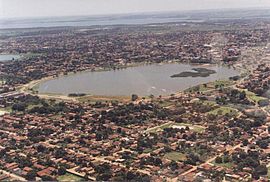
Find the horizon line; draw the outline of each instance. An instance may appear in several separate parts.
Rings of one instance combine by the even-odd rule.
[[[163,11],[145,11],[139,12],[141,11],[136,12],[124,13],[117,13],[99,14],[93,14],[71,15],[67,15],[49,16],[32,16],[14,17],[0,17],[0,20],[9,20],[14,19],[12,20],[21,19],[34,19],[53,18],[58,18],[77,17],[100,17],[115,16],[140,15],[138,14],[145,15],[157,14],[176,13],[190,13],[195,12],[220,11],[224,11],[243,10],[270,10],[270,7],[246,7],[242,8],[218,8],[212,9],[214,8],[208,9],[201,9],[185,10],[181,10]]]

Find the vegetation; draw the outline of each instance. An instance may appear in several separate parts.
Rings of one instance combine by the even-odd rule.
[[[223,156],[219,157],[220,156],[216,157],[215,161],[212,163],[215,165],[227,168],[231,168],[233,167],[233,163],[231,161],[228,157],[229,156]]]
[[[172,125],[174,126],[178,126],[186,128],[187,127],[191,130],[196,132],[201,133],[205,131],[205,128],[201,126],[195,125],[184,123],[176,123]]]
[[[208,114],[219,115],[227,115],[225,114],[232,115],[237,115],[238,111],[235,109],[230,107],[226,107],[222,106],[222,107],[215,109],[209,112],[208,113]]]
[[[82,96],[84,97],[80,97],[77,99],[78,101],[83,103],[84,102],[90,103],[103,102],[126,102],[130,101],[130,97],[126,96]]]
[[[82,97],[86,95],[85,93],[71,93],[67,95],[70,97]]]
[[[58,177],[57,180],[61,182],[71,182],[69,181],[73,182],[84,181],[84,179],[75,175],[68,173],[64,175]]]
[[[187,71],[177,74],[175,74],[171,76],[172,78],[181,77],[207,77],[211,75],[211,74],[215,74],[216,72],[216,71],[205,68],[193,68],[192,70],[196,72],[191,72]]]
[[[268,167],[268,174],[267,172],[268,176],[268,179],[270,179],[270,167]]]
[[[135,101],[139,98],[138,95],[134,94],[132,94],[131,99],[133,101]]]
[[[266,98],[259,96],[258,97],[255,93],[248,91],[246,91],[246,92],[248,99],[249,99],[255,103],[259,103],[261,101],[266,99]]]
[[[230,80],[216,80],[216,81],[203,84],[198,85],[190,88],[184,91],[187,92],[205,92],[215,89],[222,89],[226,87],[230,86],[234,84],[234,82]]]
[[[185,161],[186,159],[186,155],[182,153],[178,152],[168,152],[170,153],[166,153],[164,157],[170,160],[179,161]]]
[[[204,131],[206,129],[200,126],[190,124],[186,123],[166,123],[168,124],[163,124],[159,127],[154,127],[153,129],[149,129],[148,132],[153,133],[157,133],[155,132],[161,131],[167,128],[187,129],[189,129],[196,132],[200,133]]]

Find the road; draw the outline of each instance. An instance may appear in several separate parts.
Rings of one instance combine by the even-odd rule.
[[[4,170],[0,170],[0,173],[7,175],[14,180],[19,181],[28,181],[26,179],[22,177],[12,173],[8,172]]]
[[[156,126],[148,129],[144,131],[144,133],[151,132],[149,131],[153,130],[163,127],[167,125],[173,124],[173,122],[171,121],[168,122],[161,125]]]

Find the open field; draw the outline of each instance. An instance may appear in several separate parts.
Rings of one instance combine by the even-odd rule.
[[[131,99],[131,97],[127,96],[103,96],[87,95],[89,96],[85,96],[76,98],[79,102],[90,102],[88,103],[95,102],[99,102],[114,101],[129,102]]]
[[[235,83],[234,82],[229,80],[216,80],[215,82],[211,82],[203,84],[198,85],[190,88],[184,91],[187,92],[205,92],[215,89],[231,86]]]
[[[197,125],[195,125],[184,123],[175,123],[171,126],[174,128],[178,128],[181,127],[179,128],[183,127],[186,128],[184,127],[189,127],[189,129],[199,133],[201,133],[205,131],[205,128],[201,126]]]
[[[145,153],[150,153],[154,151],[154,149],[148,148],[147,148],[142,152]]]
[[[69,173],[66,174],[58,177],[57,180],[61,182],[72,182],[83,181],[83,178],[77,176]]]
[[[186,123],[174,123],[170,122],[156,127],[154,127],[148,130],[147,132],[154,133],[160,131],[161,131],[166,128],[180,128],[178,129],[183,128],[189,127],[189,129],[199,133],[203,132],[205,129],[204,127],[196,125],[194,125]]]
[[[174,103],[169,101],[163,100],[165,101],[160,101],[156,103],[161,107],[169,107],[174,105]]]
[[[233,115],[237,115],[238,113],[239,112],[235,109],[230,107],[226,107],[224,106],[219,108],[218,108],[209,112],[208,113],[208,114],[219,115],[227,115],[225,114]]]
[[[146,131],[146,132],[151,133],[155,133],[164,129],[165,128],[169,128],[172,124],[172,122],[167,123],[163,124],[162,125],[151,128],[147,130]]]
[[[230,162],[226,163],[217,163],[213,161],[212,164],[214,164],[214,165],[223,167],[231,169],[233,165],[234,164]]]
[[[248,99],[249,99],[255,103],[257,103],[263,100],[268,99],[263,97],[258,96],[254,93],[249,91],[245,91]]]
[[[186,155],[182,153],[178,152],[168,152],[170,153],[166,153],[164,157],[170,160],[177,161],[185,161],[186,159]]]

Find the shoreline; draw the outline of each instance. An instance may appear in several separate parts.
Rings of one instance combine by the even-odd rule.
[[[38,80],[34,80],[24,85],[19,86],[18,89],[21,92],[27,93],[38,96],[42,98],[53,99],[58,99],[70,101],[74,101],[78,102],[81,98],[85,97],[94,98],[98,98],[102,100],[106,99],[107,100],[119,100],[114,98],[116,98],[131,97],[128,95],[99,95],[95,94],[85,93],[84,92],[85,96],[79,97],[71,97],[67,95],[58,93],[38,93],[38,89],[35,87],[38,87],[41,83],[59,78],[60,77],[66,77],[71,76],[77,74],[81,74],[85,73],[94,72],[117,71],[121,71],[119,70],[124,69],[135,67],[147,65],[155,65],[172,64],[176,63],[181,64],[188,64],[193,66],[197,66],[202,68],[206,68],[214,65],[215,66],[224,66],[230,68],[230,66],[225,64],[215,63],[201,63],[203,64],[197,63],[190,63],[187,61],[179,62],[179,60],[169,60],[159,63],[151,63],[147,62],[135,63],[130,63],[126,65],[120,65],[119,68],[114,69],[112,68],[105,68],[99,67],[94,70],[89,70],[91,69],[81,71],[73,72],[71,72],[66,75],[63,73],[59,74],[57,77],[53,76],[44,77],[44,78]],[[239,77],[241,75],[244,68],[234,67],[232,64],[232,69],[236,69],[239,73]],[[192,86],[188,88],[181,91],[175,91],[173,94],[183,93],[188,89],[189,89],[195,86]],[[172,94],[166,94],[162,96],[166,97]],[[141,97],[148,97],[147,95],[145,96],[138,96]]]

